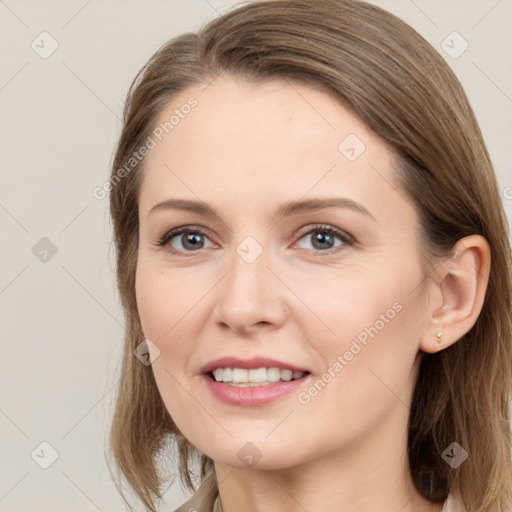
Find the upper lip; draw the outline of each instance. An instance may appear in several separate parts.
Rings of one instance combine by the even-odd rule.
[[[308,372],[308,370],[286,362],[266,357],[259,357],[259,356],[246,359],[242,359],[237,357],[226,356],[209,362],[200,369],[200,372],[206,374],[211,372],[219,368],[231,368],[254,369],[265,367],[266,368],[276,367],[280,369],[288,369],[295,372]]]

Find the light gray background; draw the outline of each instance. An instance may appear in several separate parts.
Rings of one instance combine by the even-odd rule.
[[[237,3],[213,0],[165,1],[88,0],[52,1],[0,0],[1,67],[0,71],[1,141],[0,229],[2,244],[0,274],[0,307],[2,321],[0,371],[0,511],[118,511],[125,510],[108,473],[103,453],[118,380],[123,330],[121,313],[113,277],[113,255],[106,200],[96,200],[91,192],[108,179],[110,158],[121,127],[120,118],[125,94],[134,75],[156,49],[174,35],[193,30]],[[373,2],[400,16],[431,42],[450,63],[468,92],[496,167],[509,219],[512,215],[511,143],[512,139],[512,0],[382,0]],[[462,55],[454,60],[440,45],[455,30],[470,44]],[[41,44],[42,31],[46,31],[58,42],[58,49],[45,60],[31,48],[32,41],[49,49],[49,40]],[[55,255],[35,257],[32,248],[45,236],[58,248]],[[176,480],[167,494],[169,511],[185,500]],[[50,449],[39,443],[48,442],[60,455],[47,470],[36,464],[50,461]],[[459,39],[447,43],[461,50]]]

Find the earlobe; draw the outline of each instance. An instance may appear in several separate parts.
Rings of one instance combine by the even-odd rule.
[[[491,251],[487,240],[479,235],[473,235],[462,239],[456,244],[452,256],[441,261],[433,274],[434,283],[431,293],[435,300],[431,300],[431,311],[427,311],[428,316],[425,331],[422,335],[420,346],[421,350],[428,353],[434,353],[444,349],[461,339],[475,324],[482,310],[489,279],[491,263]]]

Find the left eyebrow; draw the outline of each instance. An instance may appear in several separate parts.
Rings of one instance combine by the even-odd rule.
[[[346,208],[369,217],[376,221],[375,217],[361,204],[351,199],[340,197],[333,197],[329,198],[315,198],[304,200],[296,200],[285,203],[280,206],[277,211],[277,215],[281,217],[286,217],[306,212],[318,210],[331,207]],[[220,218],[217,212],[212,206],[200,201],[180,199],[169,199],[153,206],[149,211],[148,216],[157,210],[166,209],[175,209],[189,211],[208,217],[215,217]]]
[[[282,204],[278,210],[278,216],[285,217],[309,211],[314,211],[326,208],[334,207],[347,208],[376,220],[372,214],[361,204],[351,199],[339,197],[334,197],[330,198],[315,198],[304,200],[292,201]]]

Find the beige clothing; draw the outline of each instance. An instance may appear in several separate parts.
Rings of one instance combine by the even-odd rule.
[[[173,512],[223,512],[218,494],[217,485],[214,473],[211,473],[204,481],[193,496],[176,510]],[[449,496],[448,497],[441,512],[455,512],[453,497]]]
[[[217,484],[214,471],[203,481],[203,482],[194,495],[177,509],[173,512],[222,512],[220,501],[218,494]]]

